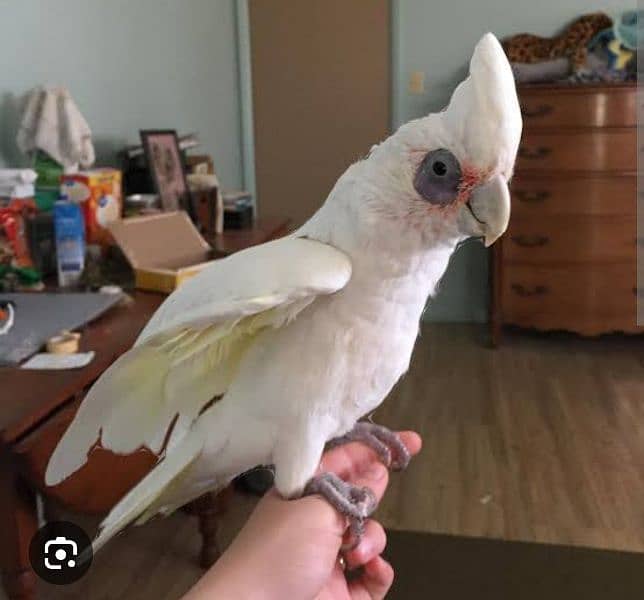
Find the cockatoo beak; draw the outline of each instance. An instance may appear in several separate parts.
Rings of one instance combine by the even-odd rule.
[[[502,176],[496,175],[484,184],[474,189],[466,205],[462,209],[459,218],[460,230],[467,236],[483,237],[485,246],[488,247],[496,241],[506,230],[510,215],[510,195],[506,181]]]

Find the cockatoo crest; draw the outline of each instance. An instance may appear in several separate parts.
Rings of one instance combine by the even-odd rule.
[[[506,179],[510,178],[521,135],[522,125],[521,113],[515,89],[515,83],[509,64],[500,44],[493,34],[488,33],[478,42],[470,62],[470,74],[454,91],[447,109],[438,115],[450,138],[450,145],[454,153],[483,172],[500,172]]]

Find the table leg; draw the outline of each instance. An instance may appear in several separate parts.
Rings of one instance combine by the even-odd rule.
[[[0,552],[3,584],[9,600],[36,600],[36,577],[30,565],[29,556],[29,545],[38,528],[35,494],[15,473],[9,454],[5,449],[0,458],[0,529],[3,537]]]
[[[202,538],[202,546],[199,561],[201,567],[205,569],[210,567],[217,561],[221,554],[217,539],[220,518],[227,509],[232,489],[230,486],[218,493],[210,492],[203,495],[191,503],[187,508],[188,512],[194,515],[198,518],[199,528]]]

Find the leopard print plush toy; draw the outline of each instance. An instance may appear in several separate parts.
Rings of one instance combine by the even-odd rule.
[[[551,38],[547,38],[525,33],[515,35],[505,39],[502,44],[510,62],[517,63],[536,63],[559,58],[568,58],[571,63],[572,71],[577,72],[583,69],[587,58],[587,45],[597,33],[612,26],[612,20],[604,13],[598,12],[581,16],[567,27],[561,34]]]

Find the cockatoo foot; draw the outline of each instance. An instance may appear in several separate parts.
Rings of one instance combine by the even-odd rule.
[[[368,422],[358,422],[352,430],[343,436],[334,439],[329,442],[329,446],[333,447],[350,442],[359,441],[364,443],[375,451],[384,465],[394,471],[399,471],[403,470],[408,466],[411,457],[407,448],[396,433],[383,426]]]
[[[303,495],[319,494],[334,508],[349,520],[350,542],[343,547],[343,552],[355,548],[360,541],[364,532],[364,522],[375,510],[378,504],[374,492],[366,487],[359,487],[344,481],[334,473],[324,472],[312,478],[307,485]]]

